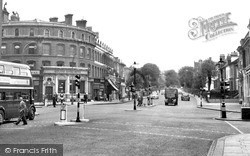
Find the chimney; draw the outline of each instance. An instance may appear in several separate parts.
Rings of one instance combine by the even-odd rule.
[[[73,14],[68,14],[66,15],[65,16],[65,24],[68,25],[72,25],[72,20]]]
[[[50,20],[48,21],[53,22],[58,22],[58,18],[56,17],[52,17],[48,19]]]
[[[83,20],[77,20],[76,22],[76,26],[82,28],[86,28],[86,25],[87,21],[82,19]]]

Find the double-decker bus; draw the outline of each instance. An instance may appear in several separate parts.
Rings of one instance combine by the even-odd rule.
[[[33,85],[32,76],[30,71],[30,67],[27,65],[22,64],[3,61],[0,61],[0,124],[13,118],[15,118],[19,117],[19,111],[20,97],[24,97],[23,98],[26,103],[28,111],[26,111],[26,117],[32,121],[35,117],[35,113],[36,109],[34,105],[33,92],[34,88]]]

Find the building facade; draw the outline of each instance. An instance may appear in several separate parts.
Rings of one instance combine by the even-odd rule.
[[[7,61],[26,64],[30,66],[32,73],[34,83],[35,97],[35,101],[42,101],[46,98],[51,101],[53,94],[63,93],[68,100],[72,97],[74,97],[77,91],[75,85],[74,86],[75,75],[81,75],[80,90],[80,94],[87,93],[89,98],[97,100],[101,99],[108,90],[105,86],[105,79],[110,68],[114,68],[114,61],[113,51],[107,46],[99,41],[99,33],[92,31],[92,27],[86,27],[87,20],[76,20],[76,25],[72,25],[73,17],[72,13],[65,15],[65,20],[60,22],[57,17],[50,18],[49,22],[40,20],[20,21],[19,14],[14,11],[9,20],[9,14],[6,8],[3,11],[2,36],[1,59]],[[113,86],[112,90],[117,90]]]

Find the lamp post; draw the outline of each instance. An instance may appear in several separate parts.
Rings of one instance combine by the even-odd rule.
[[[226,113],[225,98],[225,83],[223,77],[223,66],[225,62],[221,59],[223,58],[220,58],[220,60],[217,64],[219,67],[221,78],[220,85],[221,89],[220,87],[221,91],[221,118],[226,118]]]
[[[136,87],[136,66],[135,68],[136,62],[134,62],[134,87]],[[133,92],[134,96],[134,110],[136,110],[136,91]]]

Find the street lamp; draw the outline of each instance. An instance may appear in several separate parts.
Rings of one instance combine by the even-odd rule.
[[[222,58],[220,58],[220,61],[216,64],[218,67],[220,71],[221,78],[220,85],[221,89],[220,87],[221,93],[221,118],[226,118],[226,113],[225,98],[225,83],[223,77],[223,66],[225,62],[224,62]]]
[[[136,62],[134,62],[134,87],[136,87]],[[134,96],[134,110],[136,110],[136,92],[135,91],[133,92]]]

